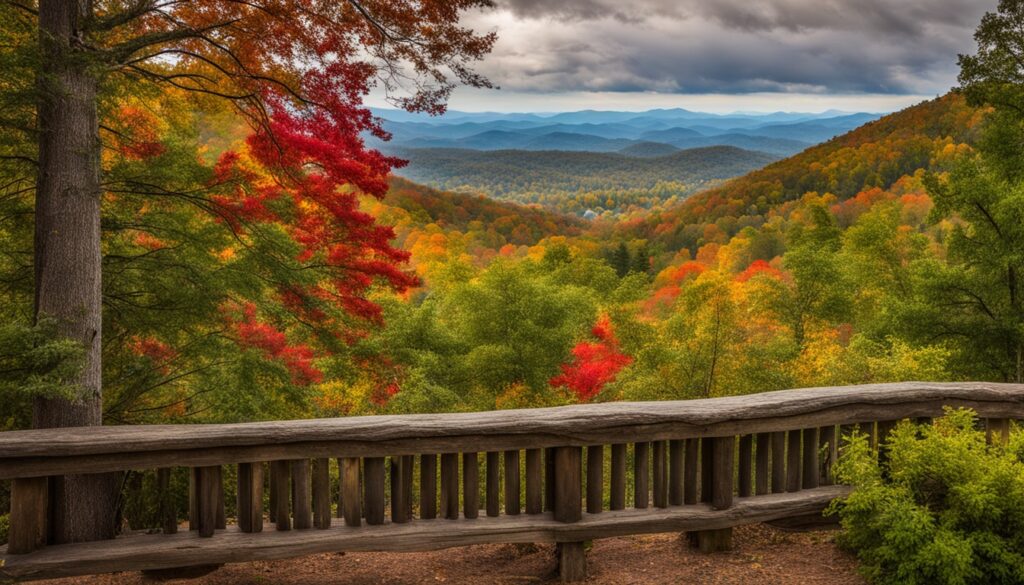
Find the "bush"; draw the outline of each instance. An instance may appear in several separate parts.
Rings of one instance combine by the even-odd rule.
[[[839,544],[856,552],[861,562],[863,574],[873,583],[909,585],[922,584],[1024,584],[1024,434],[1015,431],[1008,447],[987,444],[984,431],[976,430],[973,411],[947,409],[947,415],[930,425],[899,424],[890,437],[887,463],[880,464],[865,435],[855,433],[835,469],[840,480],[856,488],[848,498],[833,505],[845,528]]]
[[[8,539],[9,525],[9,515],[5,514],[0,516],[0,545],[6,544]]]

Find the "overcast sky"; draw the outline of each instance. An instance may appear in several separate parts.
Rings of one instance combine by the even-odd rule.
[[[633,110],[675,106],[706,111],[819,111],[832,108],[863,111],[891,111],[947,91],[956,83],[956,54],[974,51],[972,35],[983,13],[995,9],[996,0],[497,0],[498,8],[466,16],[465,22],[480,31],[497,31],[499,38],[494,51],[477,68],[502,89],[493,91],[459,89],[451,101],[452,109],[475,111],[565,111],[591,108]]]

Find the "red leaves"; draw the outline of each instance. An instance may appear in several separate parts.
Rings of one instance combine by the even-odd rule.
[[[632,363],[633,359],[620,351],[618,342],[614,335],[611,323],[607,316],[602,316],[590,332],[597,340],[596,342],[586,341],[578,343],[572,350],[573,359],[571,363],[563,364],[561,374],[552,378],[549,383],[554,387],[564,386],[574,393],[579,401],[586,402],[595,397],[607,383],[612,382],[621,369]]]
[[[255,304],[247,303],[241,310],[240,318],[229,318],[230,323],[237,335],[238,342],[241,346],[261,351],[266,359],[280,362],[287,368],[295,385],[304,386],[320,382],[323,377],[322,372],[316,368],[313,362],[315,356],[313,351],[307,344],[289,345],[286,335],[271,325],[257,320]]]
[[[160,142],[157,127],[158,123],[156,117],[150,113],[135,107],[123,106],[112,119],[110,130],[114,133],[113,146],[123,157],[132,160],[143,160],[162,155],[166,150],[165,146]]]
[[[746,282],[755,276],[762,275],[780,280],[783,280],[783,273],[764,260],[757,260],[752,263],[742,272],[735,277],[736,282]]]

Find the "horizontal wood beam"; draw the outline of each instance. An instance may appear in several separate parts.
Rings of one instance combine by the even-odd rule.
[[[199,538],[196,534],[185,531],[173,535],[135,534],[112,540],[51,546],[26,555],[8,555],[0,548],[0,578],[27,580],[67,577],[110,572],[162,569],[186,566],[283,559],[318,553],[348,551],[423,551],[485,543],[532,543],[577,542],[599,538],[639,534],[715,529],[821,513],[831,501],[850,492],[848,487],[830,486],[792,493],[784,493],[737,499],[732,507],[720,511],[705,504],[585,514],[578,523],[560,523],[548,515],[524,515],[452,520],[419,520],[403,524],[387,523],[379,526],[347,527],[338,525],[325,530],[280,532],[244,533],[232,527],[209,538]]]
[[[1024,385],[985,383],[905,383],[788,390],[741,396],[685,401],[593,404],[547,408],[469,413],[373,416],[218,425],[157,425],[86,427],[0,432],[0,479],[177,466],[200,466],[297,458],[372,457],[439,452],[487,451],[642,442],[769,432],[881,420],[941,416],[944,407],[968,407],[989,418],[1024,418]]]

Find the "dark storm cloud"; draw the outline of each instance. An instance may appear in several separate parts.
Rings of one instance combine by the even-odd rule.
[[[957,54],[973,50],[972,33],[982,14],[995,8],[995,0],[640,0],[629,2],[602,0],[500,0],[498,12],[481,16],[482,24],[497,27],[500,39],[494,55],[483,68],[490,77],[507,89],[534,91],[661,91],[685,93],[737,93],[763,91],[819,93],[863,92],[905,94],[925,94],[945,91],[955,82]]]

